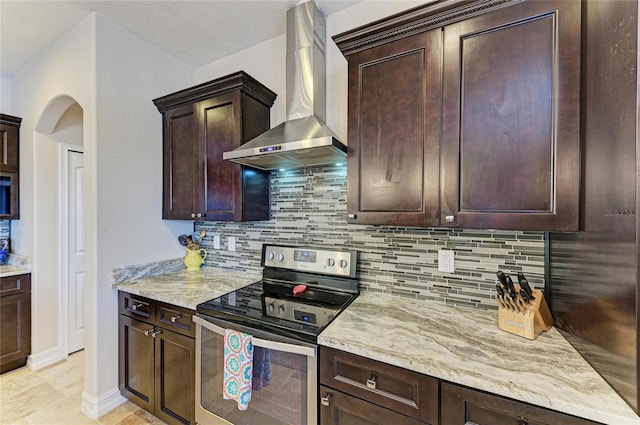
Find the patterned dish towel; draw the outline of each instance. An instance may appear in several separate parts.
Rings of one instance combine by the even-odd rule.
[[[223,393],[223,399],[236,400],[238,405],[238,410],[247,410],[248,404],[251,400],[253,360],[253,346],[251,342],[251,335],[246,334],[226,328],[224,342],[224,366]]]

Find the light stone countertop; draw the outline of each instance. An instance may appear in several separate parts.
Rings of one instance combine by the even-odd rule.
[[[19,255],[13,254],[9,254],[7,264],[0,264],[0,278],[13,276],[22,274],[31,273],[31,258]]]
[[[554,327],[532,341],[500,330],[497,325],[497,312],[450,306],[440,303],[421,301],[372,293],[361,293],[359,297],[319,335],[319,344],[352,353],[466,386],[584,418],[613,425],[640,424],[640,418],[575,350]]]
[[[128,293],[145,297],[195,310],[198,304],[223,295],[261,279],[262,274],[252,274],[222,270],[211,267],[204,267],[194,271],[181,270],[138,279],[113,285],[117,289]]]

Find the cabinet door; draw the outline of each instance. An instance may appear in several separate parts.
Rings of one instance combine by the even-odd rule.
[[[223,152],[232,150],[240,144],[241,130],[240,121],[241,111],[240,92],[226,94],[196,104],[198,124],[198,139],[202,141],[198,169],[201,174],[197,178],[203,185],[202,190],[198,192],[199,198],[198,203],[204,206],[203,211],[206,215],[206,220],[219,220],[226,221],[233,220],[235,211],[241,212],[239,192],[241,184],[241,166],[232,162],[223,160]]]
[[[0,374],[25,365],[31,348],[31,293],[27,292],[14,295],[0,297]]]
[[[464,425],[468,422],[479,425],[512,425],[516,424],[529,425],[550,425],[554,424],[571,425],[596,425],[596,423],[564,414],[499,397],[447,383],[441,383],[441,425]]]
[[[442,34],[439,29],[423,33],[366,50],[349,56],[348,85],[349,142],[348,151],[348,221],[352,223],[408,225],[437,225],[439,217],[439,160]]]
[[[156,379],[155,384],[155,415],[160,419],[168,423],[195,423],[195,339],[163,329],[157,328],[161,333],[156,333],[155,372]]]
[[[164,113],[163,124],[163,212],[162,219],[191,219],[193,214],[200,208],[195,195],[200,188],[196,185],[199,145],[195,137],[196,122],[192,105],[171,109]]]
[[[447,26],[444,30],[444,76],[442,162],[441,224],[456,227],[572,231],[578,231],[580,163],[579,97],[580,89],[580,2],[572,1],[550,0],[518,3],[477,17]]]
[[[425,423],[365,401],[320,385],[320,396],[322,401],[320,408],[320,425],[425,425]]]
[[[19,164],[19,127],[5,124],[0,124],[0,171],[17,173]]]
[[[122,395],[149,412],[153,412],[154,404],[154,339],[150,333],[155,329],[152,325],[120,314],[119,339],[120,346],[119,351],[119,371],[120,375],[119,384]]]

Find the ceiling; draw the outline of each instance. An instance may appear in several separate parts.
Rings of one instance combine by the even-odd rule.
[[[114,23],[190,65],[198,67],[285,33],[286,9],[300,2],[298,0],[108,0],[0,0],[0,76],[10,78],[55,41],[71,29],[92,11],[104,16]],[[325,15],[330,15],[364,0],[315,0]]]

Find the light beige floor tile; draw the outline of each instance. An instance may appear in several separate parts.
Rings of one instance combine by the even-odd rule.
[[[96,425],[100,422],[88,418],[80,411],[80,407],[82,400],[80,395],[78,394],[62,399],[45,409],[37,410],[26,417],[29,424],[34,425]]]
[[[0,425],[160,425],[165,423],[128,401],[114,409],[98,420],[91,420],[81,413],[82,393],[84,385],[84,352],[80,351],[69,356],[66,360],[34,372],[25,367],[0,375]]]
[[[47,383],[42,383],[22,392],[18,393],[3,401],[0,412],[0,423],[4,423],[4,421],[14,421],[20,418],[25,417],[37,410],[47,408],[51,406],[63,398],[62,394],[57,391]]]
[[[99,418],[99,423],[102,425],[115,425],[119,423],[126,417],[130,415],[134,412],[140,408],[132,403],[127,401],[106,414]]]
[[[154,416],[142,409],[138,409],[133,413],[122,420],[116,425],[165,425],[165,422],[161,421]]]

